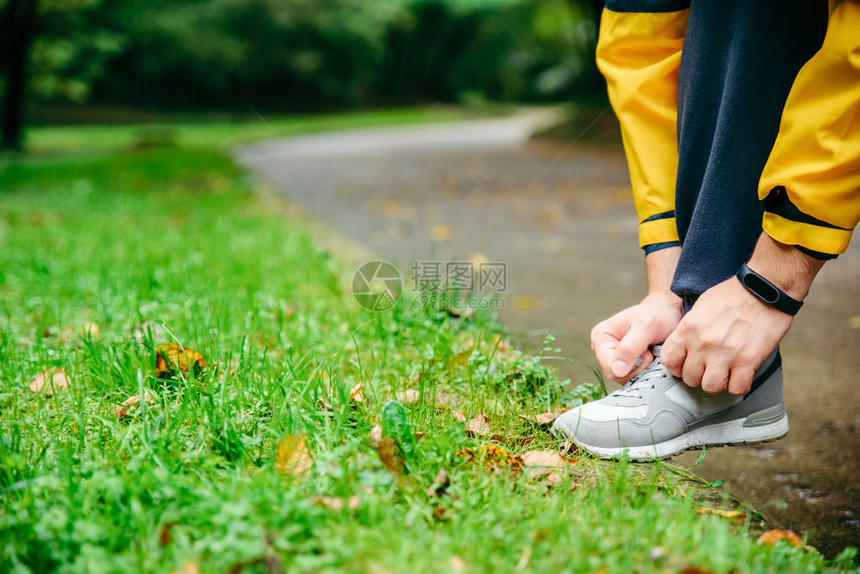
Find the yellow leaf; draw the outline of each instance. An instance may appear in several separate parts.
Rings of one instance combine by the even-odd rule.
[[[513,309],[517,311],[527,311],[537,309],[540,305],[540,299],[536,297],[528,296],[520,296],[518,297],[514,297],[513,302]]]
[[[158,346],[156,353],[156,376],[159,378],[168,377],[176,373],[177,370],[188,373],[190,364],[193,367],[195,375],[199,375],[201,370],[207,366],[207,364],[202,355],[196,351],[180,345],[171,343]]]
[[[439,224],[435,225],[431,228],[430,235],[431,239],[436,242],[441,242],[445,241],[450,238],[450,229],[447,225]]]
[[[742,511],[722,509],[709,507],[701,507],[697,509],[697,513],[701,515],[716,515],[730,520],[734,522],[742,523],[746,517],[746,512]]]
[[[790,544],[797,547],[802,547],[803,543],[801,538],[797,534],[790,530],[768,530],[759,537],[759,541],[764,544],[771,545],[781,540],[786,540]]]
[[[503,448],[492,444],[485,444],[477,447],[460,449],[456,452],[456,456],[464,459],[464,464],[469,465],[477,463],[482,465],[489,470],[495,472],[506,469],[516,472],[519,472],[522,468],[522,459]]]
[[[283,438],[278,445],[275,463],[275,468],[279,473],[297,477],[304,475],[311,469],[313,462],[309,451],[306,444],[305,437],[301,435],[290,435]]]

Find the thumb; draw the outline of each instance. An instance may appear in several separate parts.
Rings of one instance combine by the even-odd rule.
[[[615,356],[612,361],[611,366],[613,374],[617,377],[625,377],[638,366],[637,361],[647,351],[651,341],[649,335],[645,329],[634,324],[618,344],[615,351]]]

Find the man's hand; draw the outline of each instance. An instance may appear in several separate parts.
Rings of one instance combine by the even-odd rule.
[[[788,331],[793,318],[789,315],[767,306],[747,291],[736,278],[732,277],[705,292],[680,322],[676,330],[666,339],[661,352],[661,361],[673,375],[682,377],[685,383],[693,387],[701,386],[705,392],[716,393],[727,389],[731,394],[742,395],[748,392],[756,369],[776,347]]]
[[[727,389],[731,394],[742,395],[749,392],[754,372],[777,346],[790,327],[793,317],[766,305],[746,290],[736,278],[732,277],[705,292],[680,322],[677,328],[665,341],[661,354],[661,361],[673,375],[681,377],[691,387],[701,386],[705,392],[716,393]],[[762,233],[749,265],[795,299],[803,299],[823,262],[814,259],[789,246],[781,244]]]
[[[651,293],[639,304],[622,311],[595,326],[591,333],[592,348],[605,377],[616,382],[623,383],[637,372],[637,361],[640,357],[644,360],[640,366],[644,369],[654,358],[648,350],[649,345],[662,343],[666,338],[678,325],[681,318],[681,303],[678,297],[670,293]]]

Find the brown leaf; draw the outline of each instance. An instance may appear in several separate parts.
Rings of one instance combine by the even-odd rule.
[[[559,454],[559,452],[551,450],[540,450],[536,451],[529,451],[520,455],[524,466],[529,467],[560,468],[564,468],[569,466],[573,463]]]
[[[140,402],[141,398],[138,394],[130,397],[121,403],[123,407],[128,407],[137,406]],[[151,396],[148,391],[144,391],[143,399],[145,403],[151,405],[155,404]]]
[[[168,545],[174,540],[172,536],[171,531],[174,525],[174,522],[166,522],[161,528],[159,534],[159,544],[162,548]]]
[[[337,512],[343,510],[345,507],[352,511],[356,510],[360,506],[361,502],[360,498],[356,495],[351,495],[346,502],[342,497],[323,496],[312,499],[315,503],[326,508]]]
[[[125,407],[118,405],[112,405],[112,414],[117,418],[122,418],[128,415],[129,411]]]
[[[801,538],[797,534],[790,530],[777,530],[769,530],[765,532],[759,537],[759,541],[764,544],[771,545],[781,540],[787,540],[789,544],[798,547],[802,547],[803,543]]]
[[[472,418],[467,424],[467,432],[477,436],[487,436],[491,432],[488,419],[484,414],[479,414]]]
[[[396,393],[396,397],[398,401],[405,405],[410,405],[419,402],[420,398],[420,393],[416,390],[411,389]]]
[[[743,523],[746,517],[746,512],[742,511],[722,509],[710,507],[701,507],[697,509],[697,513],[701,515],[714,515],[722,517],[738,523]]]
[[[460,422],[466,422],[466,418],[465,417],[462,413],[455,411],[452,410],[451,413],[452,417],[456,420]]]
[[[457,556],[452,556],[449,561],[449,565],[450,569],[456,572],[462,572],[466,570],[467,566],[466,562],[461,558]]]
[[[383,433],[382,428],[379,424],[375,424],[368,435],[372,445],[376,447],[382,439]]]
[[[385,466],[393,475],[398,476],[402,475],[405,465],[405,461],[394,439],[387,437],[379,441],[376,448],[381,460]]]
[[[290,435],[285,437],[279,442],[275,462],[275,468],[279,473],[296,477],[300,477],[309,472],[313,464],[311,456],[305,441],[305,437],[301,435]]]
[[[557,417],[561,415],[557,413],[547,412],[534,415],[518,415],[519,418],[538,425],[542,427],[552,425]]]
[[[438,521],[445,521],[449,519],[446,515],[447,509],[441,506],[439,507],[435,507],[433,511],[433,517]]]
[[[349,401],[352,403],[359,403],[364,402],[363,390],[364,385],[361,381],[350,390],[349,397]]]
[[[189,368],[192,367],[196,377],[208,365],[201,354],[189,348],[176,344],[172,343],[158,346],[156,353],[156,378],[165,378],[176,374],[177,370],[183,372],[189,372]]]
[[[432,484],[426,491],[427,497],[442,496],[450,485],[450,480],[446,470],[443,466],[437,474]]]
[[[48,397],[52,397],[55,392],[67,390],[69,386],[69,378],[63,369],[56,368],[49,370],[41,371],[32,379],[28,386],[32,392],[41,393]]]
[[[445,308],[447,313],[450,317],[457,319],[464,319],[470,317],[473,313],[472,307],[457,307],[449,306]]]

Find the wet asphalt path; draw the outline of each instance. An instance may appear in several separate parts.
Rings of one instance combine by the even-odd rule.
[[[528,141],[533,128],[549,119],[544,114],[527,114],[513,118],[323,134],[268,141],[234,150],[237,161],[314,218],[408,270],[410,261],[484,260],[507,263],[507,285],[501,317],[522,344],[536,346],[551,332],[566,356],[595,365],[587,339],[592,325],[620,309],[637,302],[645,292],[643,256],[637,246],[636,222],[623,153],[618,145],[580,142],[572,146]],[[790,433],[786,439],[765,446],[710,450],[696,471],[709,480],[725,480],[732,491],[756,507],[776,527],[809,533],[815,546],[831,554],[849,545],[860,545],[860,265],[860,246],[856,240],[848,253],[825,266],[783,346]],[[558,365],[573,382],[594,381],[587,368],[559,360]],[[694,464],[699,453],[688,453],[675,460],[688,466]]]

